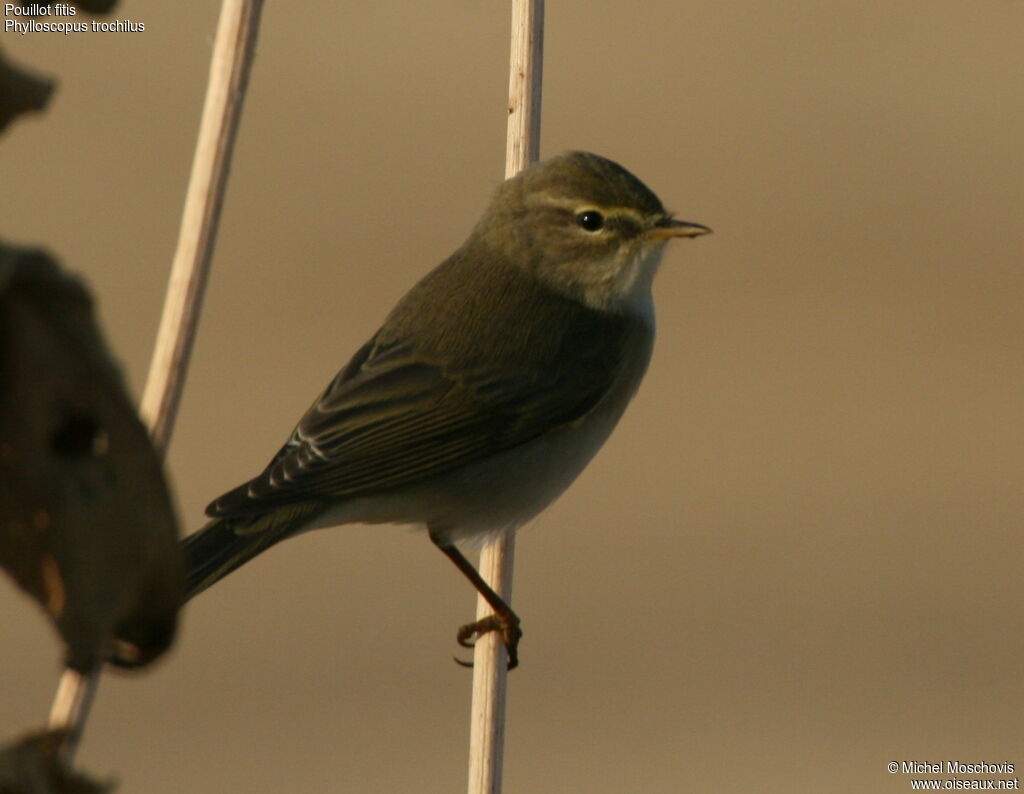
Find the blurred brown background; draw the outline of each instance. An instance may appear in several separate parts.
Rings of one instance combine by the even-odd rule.
[[[886,773],[889,760],[1024,762],[1022,579],[1024,339],[1024,3],[1007,0],[584,3],[548,3],[542,154],[583,147],[621,161],[685,218],[713,226],[715,236],[673,246],[656,285],[660,337],[648,380],[611,441],[572,490],[519,537],[514,605],[524,618],[523,665],[510,679],[506,792],[909,792],[911,775]],[[268,4],[196,354],[168,464],[186,529],[198,527],[206,502],[261,469],[312,399],[409,285],[461,243],[503,171],[509,10],[505,2],[321,3]],[[470,675],[452,663],[454,629],[474,614],[472,590],[424,537],[400,528],[347,527],[286,542],[191,604],[176,652],[150,676],[105,677],[80,760],[93,772],[117,771],[125,792],[451,792],[464,790]],[[109,338],[138,394],[153,344],[200,111],[218,4],[181,0],[174,5],[124,1],[116,17],[145,23],[145,33],[0,36],[7,53],[61,78],[50,113],[14,126],[0,142],[0,235],[19,243],[43,243],[92,282]],[[56,640],[36,609],[5,580],[0,586],[0,727],[5,736],[44,719],[59,671]]]

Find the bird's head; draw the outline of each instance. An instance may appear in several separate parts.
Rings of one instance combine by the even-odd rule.
[[[501,184],[474,233],[553,289],[576,298],[595,309],[615,311],[643,310],[650,304],[650,288],[665,243],[675,237],[697,237],[712,231],[705,226],[673,219],[656,195],[631,173],[606,158],[583,152],[570,152],[533,165]]]

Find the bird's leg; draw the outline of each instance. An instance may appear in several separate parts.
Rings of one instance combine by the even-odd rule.
[[[474,647],[475,640],[484,634],[493,631],[500,631],[508,656],[508,670],[514,669],[518,664],[517,646],[522,634],[519,624],[520,620],[505,601],[487,584],[470,562],[451,542],[440,538],[432,529],[429,535],[437,547],[448,557],[473,585],[478,592],[494,610],[494,614],[461,627],[457,634],[457,642],[464,647],[470,648]],[[472,663],[456,660],[460,665],[472,667]]]

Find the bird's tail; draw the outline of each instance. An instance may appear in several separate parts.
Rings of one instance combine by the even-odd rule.
[[[305,503],[276,509],[255,518],[214,518],[201,529],[185,538],[181,542],[187,573],[186,601],[197,595],[274,544],[299,531],[322,509],[322,505]]]

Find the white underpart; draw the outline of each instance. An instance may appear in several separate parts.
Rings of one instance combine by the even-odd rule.
[[[590,272],[596,275],[590,284],[585,285],[581,296],[584,303],[592,308],[600,310],[618,309],[644,318],[654,327],[654,310],[652,292],[653,281],[662,260],[665,242],[640,244],[635,248],[619,252],[603,261],[589,266]]]

